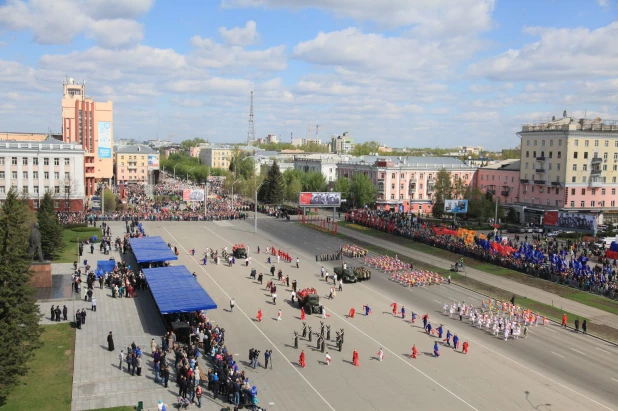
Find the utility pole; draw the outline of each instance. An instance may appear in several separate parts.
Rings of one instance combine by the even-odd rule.
[[[249,123],[247,141],[247,145],[249,145],[251,141],[255,141],[254,117],[253,104],[253,96],[254,92],[252,90],[250,93],[250,106],[249,119]]]

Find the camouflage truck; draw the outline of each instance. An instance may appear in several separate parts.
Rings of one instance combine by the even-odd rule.
[[[246,247],[242,244],[235,244],[233,247],[233,256],[238,259],[242,259],[247,258],[247,254]]]
[[[313,313],[321,313],[321,308],[319,300],[319,296],[314,288],[307,288],[298,292],[297,296],[299,308],[304,308],[306,314],[310,315]]]
[[[335,266],[334,271],[337,276],[337,278],[341,280],[345,283],[356,283],[357,281],[357,277],[351,269],[346,267],[345,269],[342,267],[336,267]]]

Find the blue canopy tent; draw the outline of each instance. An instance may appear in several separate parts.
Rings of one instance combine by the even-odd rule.
[[[105,272],[110,273],[113,271],[116,266],[116,261],[114,260],[100,260],[98,261],[97,262],[97,269],[95,272],[97,276],[98,277],[103,276]]]
[[[173,260],[178,260],[178,258],[161,237],[158,236],[154,237],[130,238],[129,241],[136,259],[138,263],[163,262]]]
[[[173,266],[171,267],[164,267],[145,269],[143,271],[156,304],[161,314],[167,314],[189,312],[216,309],[217,305],[185,266]]]

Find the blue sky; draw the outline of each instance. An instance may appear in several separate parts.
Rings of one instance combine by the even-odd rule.
[[[115,138],[147,139],[172,137],[174,141],[196,137],[222,142],[245,141],[247,134],[250,90],[254,90],[255,129],[258,138],[274,133],[282,138],[314,136],[318,123],[320,139],[348,131],[358,141],[374,140],[393,147],[480,145],[492,150],[518,145],[516,134],[522,124],[568,111],[570,115],[618,119],[618,29],[616,0],[511,1],[483,0],[216,0],[178,2],[146,0],[0,0],[0,129],[10,131],[60,131],[61,84],[65,75],[87,82],[87,93],[99,101],[113,100]]]

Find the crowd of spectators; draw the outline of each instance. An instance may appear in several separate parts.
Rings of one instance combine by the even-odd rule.
[[[452,235],[436,235],[432,229],[435,225],[420,218],[413,220],[407,214],[390,213],[366,209],[355,209],[346,213],[346,221],[380,230],[418,242],[443,249],[460,255],[521,272],[537,277],[601,294],[611,298],[618,298],[618,283],[616,273],[618,262],[601,256],[596,264],[592,265],[588,258],[591,252],[591,243],[573,241],[561,242],[539,235],[521,237],[517,234],[501,238],[501,244],[520,251],[513,253],[500,253],[482,246],[478,236],[471,242],[467,242],[463,239]],[[534,249],[534,258],[522,250]]]

